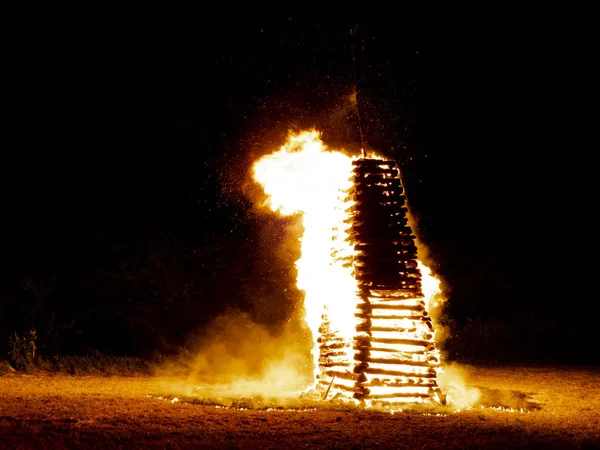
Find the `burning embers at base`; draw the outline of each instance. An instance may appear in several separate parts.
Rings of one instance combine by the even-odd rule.
[[[363,402],[401,403],[446,402],[437,384],[440,356],[435,346],[435,329],[428,313],[433,296],[439,291],[439,283],[418,259],[414,236],[408,222],[404,192],[396,163],[376,157],[356,159],[326,148],[315,130],[290,136],[287,143],[277,152],[259,159],[253,167],[254,179],[262,185],[270,208],[285,215],[301,213],[304,230],[301,240],[301,256],[297,263],[299,288],[305,292],[306,321],[314,337],[315,390],[328,397],[339,396]]]

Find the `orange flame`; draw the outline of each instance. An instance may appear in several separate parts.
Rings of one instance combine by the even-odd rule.
[[[267,206],[283,215],[302,214],[303,234],[300,240],[301,256],[296,265],[298,271],[297,287],[305,293],[304,307],[305,319],[315,340],[313,351],[316,368],[319,354],[317,339],[324,309],[329,311],[334,322],[332,326],[349,339],[354,335],[356,323],[351,306],[356,294],[356,284],[348,261],[354,251],[345,238],[350,224],[343,222],[347,217],[346,210],[353,204],[345,199],[346,191],[352,187],[352,159],[340,152],[328,151],[316,130],[312,130],[289,136],[288,140],[279,151],[258,160],[253,167],[254,179],[262,185],[267,196]]]

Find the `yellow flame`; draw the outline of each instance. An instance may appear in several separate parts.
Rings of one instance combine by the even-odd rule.
[[[354,334],[356,324],[352,302],[356,295],[357,286],[348,259],[355,252],[344,237],[351,224],[343,223],[347,216],[346,210],[353,205],[346,198],[347,192],[352,186],[352,159],[340,152],[328,150],[315,130],[289,135],[288,141],[276,152],[260,159],[253,166],[253,178],[262,185],[267,196],[266,204],[273,210],[283,215],[302,214],[303,234],[301,238],[301,256],[296,265],[298,271],[297,285],[305,294],[304,304],[306,321],[315,339],[313,353],[316,368],[319,352],[316,343],[321,323],[321,316],[326,308],[329,313],[332,328],[348,339]]]

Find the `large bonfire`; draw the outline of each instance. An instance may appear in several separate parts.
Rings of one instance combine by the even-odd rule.
[[[428,314],[434,297],[439,291],[439,282],[417,257],[412,232],[407,222],[403,191],[398,171],[393,162],[374,155],[364,158],[349,156],[340,151],[328,149],[315,130],[289,134],[287,142],[277,151],[256,161],[253,167],[253,177],[262,187],[266,195],[266,206],[284,216],[299,214],[302,218],[303,233],[300,239],[301,255],[297,262],[297,286],[304,294],[305,320],[313,335],[314,380],[313,391],[364,402],[406,403],[445,402],[436,382],[441,369],[439,352],[435,347],[435,330]],[[376,221],[383,223],[378,229]]]

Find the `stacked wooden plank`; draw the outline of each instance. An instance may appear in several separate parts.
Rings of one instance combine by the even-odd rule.
[[[325,316],[321,337],[321,373],[327,375],[320,380],[321,386],[330,385],[359,400],[377,400],[388,403],[422,402],[426,401],[445,402],[437,383],[438,353],[435,348],[433,328],[423,296],[414,235],[408,223],[404,192],[396,162],[377,159],[359,159],[354,162],[354,204],[351,218],[352,228],[350,239],[355,243],[356,256],[354,261],[355,275],[359,288],[359,297],[355,314],[358,320],[355,338],[351,344],[353,352],[351,364],[344,357],[346,343],[328,330]]]

